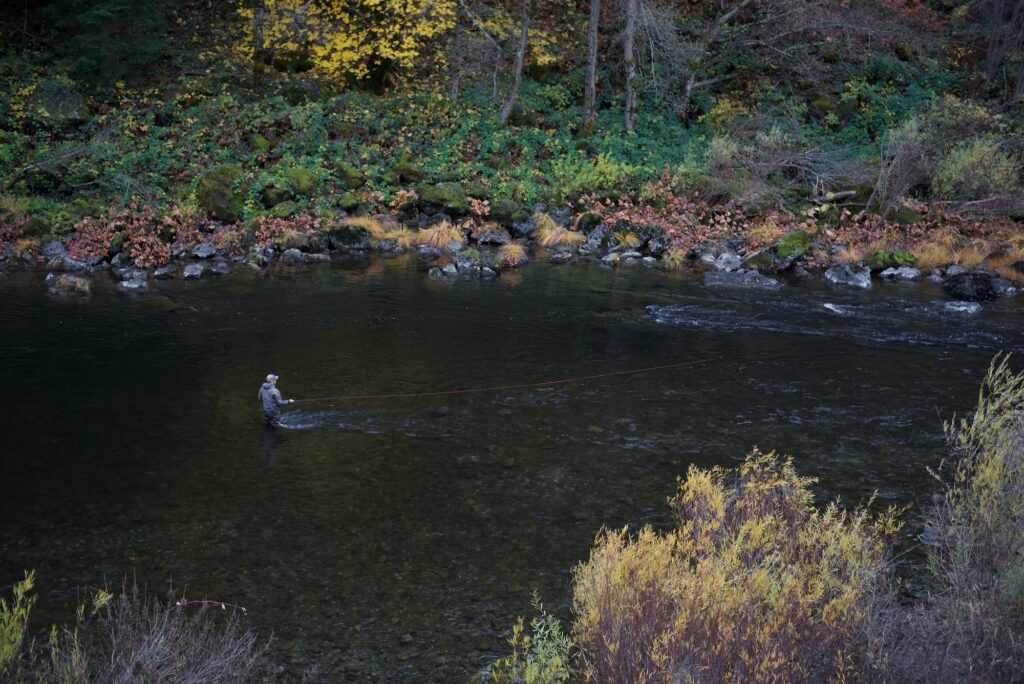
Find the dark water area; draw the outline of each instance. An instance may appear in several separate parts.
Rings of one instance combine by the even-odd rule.
[[[944,457],[941,421],[970,410],[994,353],[1024,350],[1024,300],[997,302],[973,317],[946,312],[940,290],[924,285],[883,285],[868,293],[831,290],[821,283],[796,284],[781,293],[708,290],[693,276],[540,265],[491,282],[432,282],[415,262],[399,259],[256,275],[240,272],[222,280],[156,283],[152,294],[130,298],[99,282],[91,302],[49,299],[39,274],[0,274],[0,368],[5,406],[0,414],[0,586],[37,569],[39,626],[72,619],[78,587],[120,583],[125,575],[158,592],[172,582],[192,598],[208,597],[247,607],[247,622],[274,639],[273,655],[295,669],[318,660],[324,681],[461,681],[501,653],[516,615],[529,615],[531,591],[566,616],[570,575],[602,526],[669,525],[667,499],[690,464],[734,466],[753,445],[793,455],[801,473],[817,477],[819,499],[910,505],[912,522],[936,489],[926,470]],[[256,392],[265,373],[278,373],[285,398],[423,392],[546,381],[689,361],[694,365],[554,386],[429,398],[299,403],[288,412],[281,430],[268,432],[259,425]]]

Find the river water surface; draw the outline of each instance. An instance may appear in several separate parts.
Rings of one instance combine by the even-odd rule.
[[[248,622],[273,639],[273,655],[294,670],[316,661],[324,681],[461,681],[500,654],[516,615],[529,615],[532,591],[564,618],[571,574],[602,526],[670,525],[666,500],[689,465],[735,465],[753,445],[794,455],[800,472],[819,478],[819,500],[912,504],[911,522],[936,490],[925,469],[943,459],[942,420],[970,409],[993,353],[1024,350],[1024,299],[995,303],[973,318],[948,312],[938,287],[894,284],[855,294],[808,282],[775,294],[706,289],[692,276],[539,265],[493,281],[432,282],[414,261],[398,259],[256,275],[239,272],[221,280],[157,283],[149,295],[128,298],[102,282],[89,302],[50,299],[39,274],[0,274],[0,430],[0,587],[36,568],[39,626],[72,618],[79,586],[119,585],[126,576],[160,593],[172,582],[191,598],[207,597],[246,606]],[[285,397],[412,393],[537,382],[693,361],[693,365],[553,386],[427,398],[297,403],[277,432],[260,427],[256,392],[265,373],[278,373]]]

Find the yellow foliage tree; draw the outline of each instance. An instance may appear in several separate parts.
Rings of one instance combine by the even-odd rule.
[[[241,49],[249,58],[263,59],[265,54],[300,54],[307,57],[312,67],[323,74],[348,82],[367,78],[377,69],[389,64],[408,68],[427,52],[431,40],[455,26],[457,0],[246,0],[242,0],[239,12],[249,22],[247,39]]]

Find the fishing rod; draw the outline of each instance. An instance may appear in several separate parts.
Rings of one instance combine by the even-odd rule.
[[[294,403],[308,403],[332,401],[353,401],[383,399],[420,398],[457,395],[521,389],[547,387],[610,377],[644,373],[709,363],[715,359],[701,359],[692,361],[641,368],[631,369],[545,381],[507,385],[422,392],[398,393],[367,395],[345,395],[297,399]]]

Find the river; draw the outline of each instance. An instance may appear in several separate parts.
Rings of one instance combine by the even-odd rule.
[[[0,274],[0,377],[3,383],[0,454],[0,586],[34,567],[38,574],[37,624],[71,620],[80,586],[120,585],[125,576],[158,593],[173,584],[191,598],[207,597],[246,607],[246,622],[273,639],[272,655],[295,670],[317,660],[324,681],[460,681],[502,653],[516,614],[529,616],[532,591],[564,618],[571,574],[602,526],[671,524],[666,500],[689,465],[734,465],[755,445],[793,455],[800,473],[816,477],[819,500],[911,504],[909,529],[936,489],[926,470],[944,457],[941,421],[971,409],[984,373],[995,352],[1024,350],[1024,299],[996,302],[973,317],[948,312],[937,286],[880,283],[868,293],[831,289],[819,282],[797,283],[778,293],[706,289],[695,275],[538,264],[491,281],[430,282],[415,260],[392,259],[184,282],[157,283],[150,294],[133,298],[99,282],[90,301],[48,298],[40,274]],[[257,389],[267,372],[278,373],[285,398],[428,392],[540,382],[684,362],[692,365],[549,386],[435,397],[297,403],[278,431],[266,432],[258,422]]]

